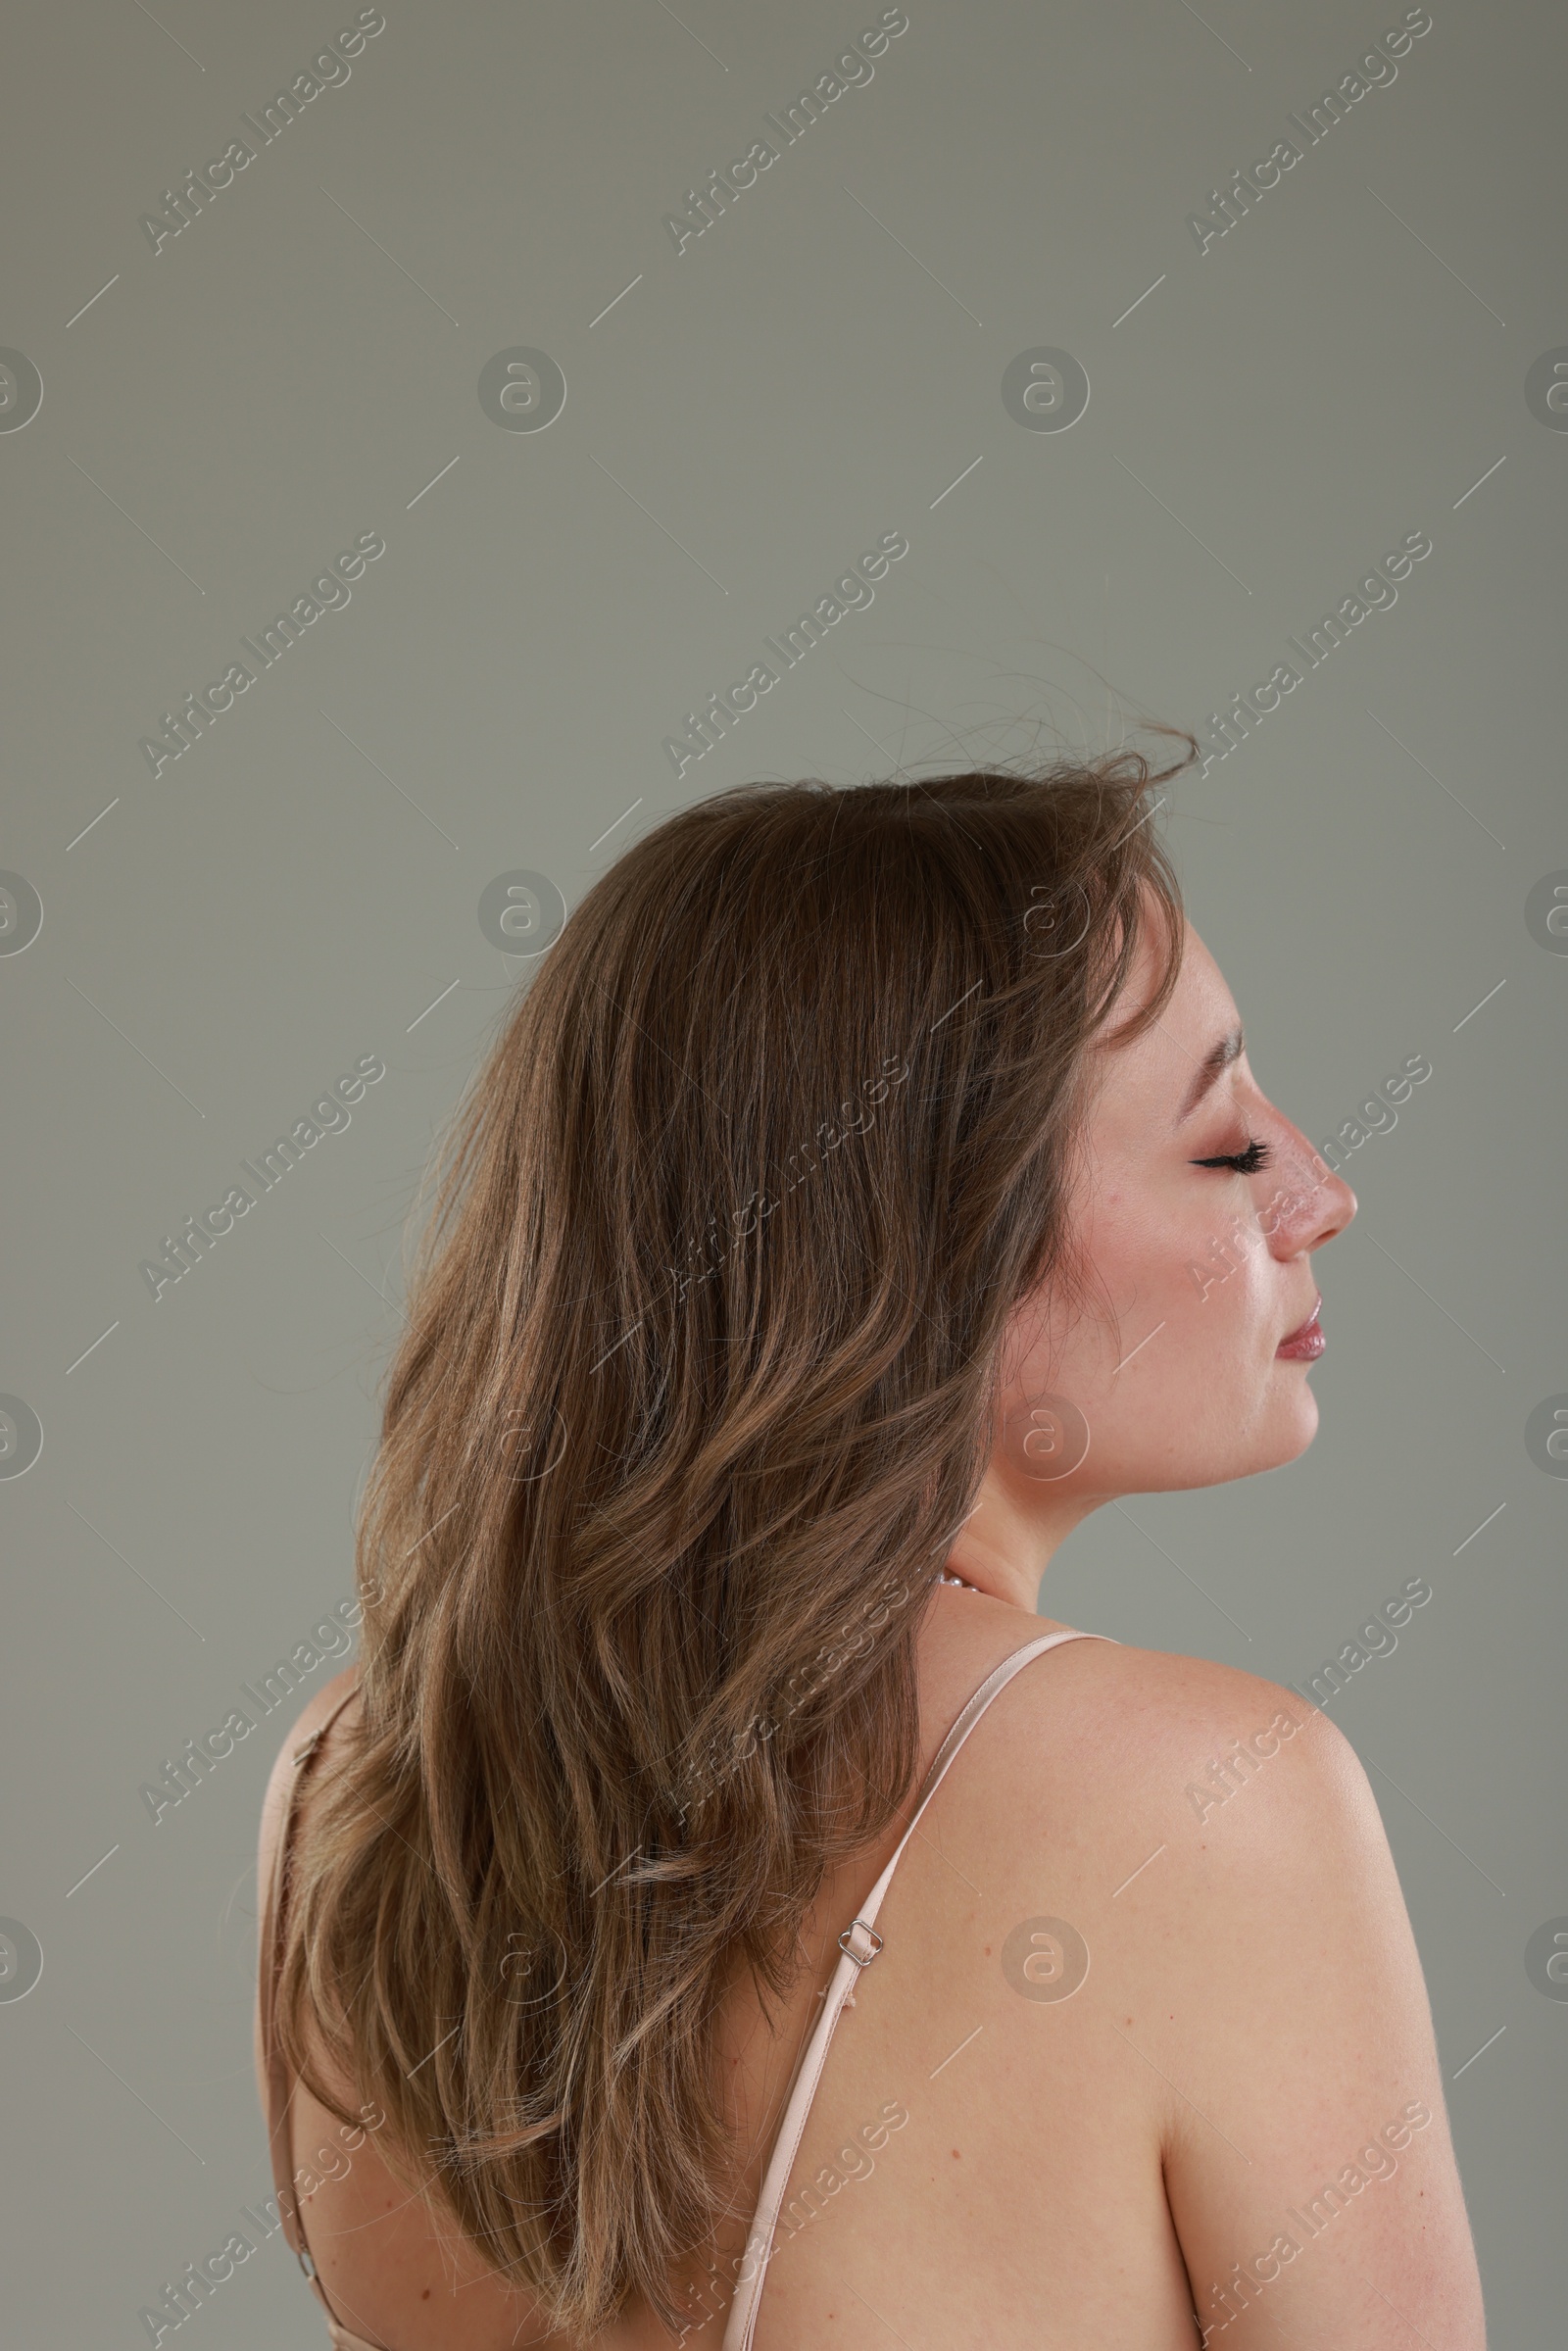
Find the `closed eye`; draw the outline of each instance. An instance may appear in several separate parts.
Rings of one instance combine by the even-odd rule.
[[[1250,1140],[1245,1151],[1236,1153],[1222,1154],[1194,1161],[1193,1164],[1206,1167],[1221,1168],[1245,1175],[1254,1174],[1271,1162],[1272,1149],[1266,1141]]]

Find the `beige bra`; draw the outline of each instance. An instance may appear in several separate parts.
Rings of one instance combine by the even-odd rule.
[[[971,1696],[936,1754],[903,1837],[857,1917],[837,1938],[842,1955],[828,1987],[822,2010],[798,2065],[760,2192],[745,2252],[736,2265],[736,2289],[720,2351],[751,2351],[779,2212],[837,2022],[861,1972],[884,1946],[874,1923],[901,1857],[952,1761],[987,1708],[1019,1671],[1038,1655],[1070,1640],[1109,1638],[1063,1628],[1025,1644],[997,1666]],[[259,2022],[267,2082],[270,2146],[278,2211],[286,2237],[324,2311],[333,2351],[390,2351],[350,2329],[332,2311],[314,2265],[292,2184],[289,2117],[292,2081],[275,2041],[274,2001],[284,1874],[304,1773],[336,1717],[358,1692],[351,1690],[293,1758],[296,1767],[274,1854],[260,1935]]]

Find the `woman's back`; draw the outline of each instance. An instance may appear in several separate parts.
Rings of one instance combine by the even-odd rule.
[[[1293,1692],[1221,1666],[1077,1638],[1027,1664],[987,1709],[909,1840],[876,1921],[882,1942],[837,2027],[785,2191],[756,2325],[755,2351],[889,2339],[911,2346],[1190,2345],[1195,2321],[1244,2346],[1295,2322],[1343,2351],[1407,2340],[1410,2326],[1441,2339],[1479,2343],[1479,2304],[1420,1974],[1387,1845],[1363,1777],[1343,1739]],[[547,2339],[518,2295],[380,2164],[372,2126],[359,2141],[296,2085],[289,2143],[311,2252],[337,2320],[385,2351],[482,2351]],[[742,2163],[733,2219],[679,2282],[689,2341],[719,2351],[778,2120],[848,1929],[900,1840],[898,1822],[876,1845],[829,1875],[808,1927],[808,1965],[769,2020],[749,1981],[734,1984],[717,2018],[716,2044]],[[922,1769],[992,1668],[1054,1627],[994,1597],[944,1587],[918,1637]],[[264,1887],[298,1747],[354,1686],[342,1675],[306,1709],[273,1773],[263,1836]],[[644,2304],[594,2339],[603,2351],[648,2351],[671,2336]],[[300,1794],[294,1836],[309,1837],[312,1801],[356,1712],[351,1704],[326,1736]]]

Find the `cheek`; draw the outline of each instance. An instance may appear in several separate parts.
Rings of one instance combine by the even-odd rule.
[[[1157,1423],[1165,1440],[1177,1435],[1200,1454],[1230,1447],[1251,1424],[1271,1389],[1272,1342],[1280,1325],[1278,1270],[1248,1197],[1238,1187],[1216,1179],[1212,1201],[1189,1195],[1167,1198],[1147,1215],[1122,1218],[1103,1268],[1120,1322],[1120,1370],[1106,1383],[1104,1402],[1130,1432],[1129,1410]]]
[[[1211,1193],[1177,1170],[1169,1181],[1133,1182],[1123,1168],[1113,1182],[1103,1172],[1080,1199],[1071,1236],[1090,1276],[1082,1312],[1020,1317],[1023,1382],[1045,1380],[1070,1395],[1098,1395],[1102,1409],[1168,1407],[1188,1419],[1216,1413],[1232,1425],[1256,1389],[1261,1357],[1279,1320],[1278,1270],[1252,1202],[1241,1186],[1215,1176]]]
[[[1198,1374],[1207,1395],[1237,1403],[1245,1392],[1254,1391],[1280,1326],[1278,1271],[1266,1241],[1253,1221],[1226,1222],[1203,1223],[1192,1254],[1184,1260],[1180,1280],[1171,1284],[1171,1316],[1167,1328],[1187,1371]]]
[[[1160,1344],[1170,1353],[1203,1350],[1221,1327],[1231,1331],[1259,1311],[1269,1273],[1269,1249],[1234,1186],[1217,1179],[1211,1198],[1181,1184],[1136,1200],[1130,1193],[1096,1219],[1092,1233],[1093,1264],[1120,1317],[1130,1345],[1163,1319]]]

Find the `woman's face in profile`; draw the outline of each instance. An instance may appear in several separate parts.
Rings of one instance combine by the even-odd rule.
[[[1091,1101],[1074,1181],[1070,1241],[1087,1266],[1088,1286],[1080,1310],[1038,1297],[1015,1311],[1004,1363],[1006,1419],[994,1468],[1020,1506],[1216,1484],[1294,1460],[1310,1443],[1318,1421],[1307,1371],[1322,1344],[1316,1331],[1280,1351],[1312,1318],[1320,1295],[1310,1254],[1348,1224],[1357,1206],[1351,1190],[1322,1164],[1299,1129],[1260,1091],[1249,1068],[1235,1003],[1213,959],[1189,925],[1178,984],[1159,1020],[1127,1047],[1092,1049]],[[1146,940],[1112,1027],[1152,993],[1155,960]]]

